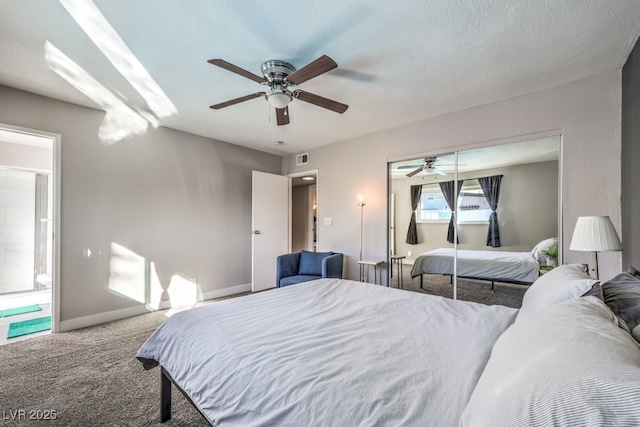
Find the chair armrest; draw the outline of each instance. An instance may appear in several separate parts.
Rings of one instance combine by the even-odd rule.
[[[337,253],[326,257],[322,261],[322,278],[342,278],[343,264],[343,253]]]
[[[296,275],[298,274],[300,261],[300,252],[294,253],[281,255],[277,257],[276,262],[276,286],[279,287],[280,285],[280,280],[285,277]]]

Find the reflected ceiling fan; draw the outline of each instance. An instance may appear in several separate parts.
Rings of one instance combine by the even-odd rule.
[[[412,177],[417,174],[423,171],[429,174],[435,173],[444,176],[448,175],[436,166],[437,157],[425,157],[422,164],[407,165],[398,167],[398,169],[415,169],[410,172],[406,174],[406,177]],[[441,166],[453,166],[451,165],[446,165],[442,164]]]
[[[259,76],[221,59],[212,59],[207,62],[259,83],[268,87],[268,91],[255,93],[210,106],[213,109],[220,109],[246,101],[263,96],[276,110],[277,125],[284,125],[289,124],[289,114],[288,105],[295,98],[341,114],[347,110],[348,105],[301,90],[291,90],[292,86],[296,86],[333,69],[338,65],[328,56],[324,55],[298,70],[293,65],[281,60],[271,60],[264,63],[261,68],[263,76]]]

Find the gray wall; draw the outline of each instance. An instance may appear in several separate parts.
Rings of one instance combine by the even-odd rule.
[[[638,192],[638,185],[640,181],[640,52],[640,43],[636,43],[622,71],[622,204],[623,220],[622,224],[623,266],[625,268],[630,265],[640,269],[640,196]]]
[[[546,238],[557,236],[558,224],[558,162],[542,162],[503,168],[461,173],[458,179],[468,179],[503,174],[498,210],[502,246],[495,250],[510,251],[530,251],[536,243]],[[398,232],[396,236],[396,254],[407,256],[408,260],[412,260],[422,253],[436,248],[453,246],[446,241],[448,223],[417,223],[420,244],[416,245],[406,244],[406,234],[411,213],[410,196],[410,186],[452,179],[447,177],[436,180],[432,177],[414,177],[406,179],[395,179],[392,184],[392,190],[396,196],[396,217],[395,221]],[[486,246],[488,223],[460,224],[458,229],[459,241],[458,249],[492,250]],[[413,253],[408,257],[408,251]]]
[[[609,215],[618,230],[621,224],[621,126],[621,70],[595,76],[573,83],[511,99],[412,123],[352,140],[314,149],[309,152],[309,163],[305,168],[319,170],[319,220],[320,250],[342,251],[347,257],[345,275],[353,279],[358,279],[359,211],[355,198],[359,192],[368,198],[364,213],[364,257],[382,260],[387,259],[387,194],[388,190],[387,165],[389,161],[408,160],[439,153],[491,144],[559,134],[563,139],[562,184],[564,261],[591,263],[591,254],[568,250],[577,218],[586,215]],[[611,252],[600,255],[600,276],[605,279],[619,272],[621,267],[621,253]],[[293,155],[287,157],[283,166],[285,173],[299,172]],[[323,217],[333,217],[333,225],[323,225]],[[348,111],[343,119],[349,121]]]
[[[163,299],[167,298],[166,289],[174,277],[196,278],[200,294],[212,296],[246,285],[251,281],[251,169],[280,174],[282,161],[280,157],[165,128],[158,128],[145,135],[108,146],[101,145],[97,135],[104,113],[6,87],[0,86],[0,122],[61,134],[61,192],[60,317],[62,330],[138,313],[141,302],[109,289],[114,273],[113,242],[144,258],[147,265],[153,262],[159,283],[164,288]],[[129,284],[133,288],[144,286],[138,280]],[[131,289],[131,295],[139,295],[139,289]]]

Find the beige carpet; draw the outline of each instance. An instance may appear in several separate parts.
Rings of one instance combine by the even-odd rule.
[[[515,308],[521,308],[522,298],[529,286],[496,282],[492,291],[491,282],[487,281],[464,279],[458,279],[457,284],[457,298],[461,300],[478,302],[491,305],[497,304]],[[450,281],[450,277],[441,275],[423,275],[424,289],[420,289],[420,277],[413,279],[410,277],[411,265],[403,265],[402,272],[403,284],[402,288],[406,290],[453,298],[453,286]],[[392,287],[398,287],[398,274],[397,267],[394,266],[394,276],[391,280]]]
[[[177,390],[173,389],[173,419],[163,425],[159,421],[159,394],[160,372],[158,367],[146,372],[134,357],[137,350],[165,318],[165,310],[72,332],[46,335],[29,340],[0,346],[0,409],[4,411],[4,418],[10,417],[10,412],[23,409],[28,414],[30,410],[55,411],[57,419],[46,423],[47,425],[68,426],[209,426],[207,422]],[[41,425],[46,422],[25,420],[14,423],[2,419],[0,411],[0,425]]]

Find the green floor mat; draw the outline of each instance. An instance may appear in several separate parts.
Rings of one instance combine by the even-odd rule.
[[[35,333],[43,331],[51,330],[51,316],[46,316],[44,317],[36,318],[18,322],[9,323],[7,338],[12,338],[16,337]]]
[[[32,305],[26,306],[1,310],[0,311],[0,317],[6,317],[11,316],[38,311],[42,311],[42,307],[36,303]]]

